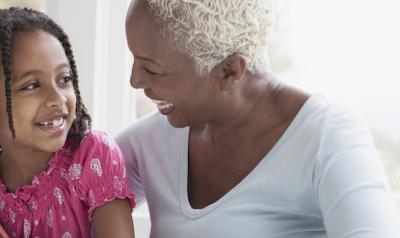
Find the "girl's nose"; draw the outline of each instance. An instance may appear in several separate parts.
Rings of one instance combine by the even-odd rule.
[[[47,90],[46,100],[45,105],[47,107],[57,107],[61,106],[67,102],[67,98],[62,92],[62,91],[56,88],[52,88]]]

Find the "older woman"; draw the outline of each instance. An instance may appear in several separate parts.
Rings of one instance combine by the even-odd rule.
[[[131,3],[126,22],[126,29],[129,47],[134,57],[131,81],[132,87],[143,89],[146,95],[157,103],[159,111],[137,121],[118,136],[117,140],[125,156],[128,173],[138,203],[147,200],[152,223],[151,238],[221,237],[322,238],[362,238],[400,238],[394,203],[390,197],[382,166],[367,127],[364,122],[342,108],[329,104],[323,97],[307,93],[282,83],[271,73],[266,54],[268,33],[271,27],[271,10],[267,0],[136,0]]]

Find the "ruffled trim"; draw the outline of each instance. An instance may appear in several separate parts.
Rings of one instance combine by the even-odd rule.
[[[112,182],[105,186],[99,185],[98,185],[92,188],[91,191],[95,196],[94,201],[92,197],[91,199],[90,193],[88,197],[89,201],[87,201],[89,207],[88,211],[88,215],[89,221],[92,221],[92,218],[94,210],[108,202],[110,202],[116,199],[128,199],[129,203],[130,203],[131,211],[132,212],[136,205],[135,201],[135,197],[134,193],[129,190],[129,188],[128,184],[124,183],[121,188],[121,190],[119,190],[115,189],[115,185]]]
[[[35,196],[40,200],[36,202],[40,202],[42,197],[53,192],[52,190],[54,186],[58,179],[53,178],[53,174],[63,168],[68,166],[68,159],[70,156],[70,143],[66,142],[63,148],[55,152],[52,158],[49,159],[47,169],[40,172],[32,178],[31,184],[27,184],[17,188],[15,192],[9,192],[4,182],[0,178],[0,198],[6,202],[5,206],[2,210],[6,208],[11,209],[17,213],[22,213],[26,211],[26,204],[30,204]]]

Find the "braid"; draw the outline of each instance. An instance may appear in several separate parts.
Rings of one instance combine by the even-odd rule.
[[[13,125],[12,108],[12,100],[11,81],[12,77],[11,72],[11,58],[10,53],[12,33],[11,28],[13,28],[8,25],[2,25],[1,30],[1,60],[5,79],[4,86],[5,84],[6,106],[6,112],[7,110],[9,129],[14,139],[15,137],[15,130]]]
[[[77,133],[76,137],[77,135],[80,141],[83,137],[87,129],[90,129],[91,125],[91,119],[84,104],[82,102],[80,92],[78,85],[78,75],[75,62],[73,53],[69,39],[66,34],[62,32],[60,40],[65,50],[67,56],[69,60],[72,76],[72,81],[76,97],[76,117],[82,119],[75,121],[71,128],[71,133]]]
[[[8,121],[10,130],[15,138],[15,130],[13,126],[12,114],[11,91],[10,82],[12,78],[11,65],[12,60],[11,57],[10,48],[13,38],[13,34],[34,32],[38,30],[42,30],[52,35],[59,40],[63,47],[69,62],[72,78],[72,82],[76,98],[76,118],[74,121],[68,134],[68,138],[73,144],[73,148],[80,144],[87,130],[89,130],[91,126],[91,119],[85,106],[82,101],[78,85],[79,83],[75,60],[71,45],[68,37],[59,25],[43,13],[34,10],[32,9],[10,8],[8,9],[0,9],[0,29],[1,35],[0,39],[1,53],[1,59],[5,77],[5,88],[7,100],[7,111],[9,119]]]
[[[80,142],[83,138],[86,132],[91,126],[91,119],[89,115],[85,106],[82,101],[78,84],[79,86],[78,74],[74,57],[71,44],[70,43],[69,38],[62,29],[62,28],[53,21],[49,19],[48,25],[57,32],[56,34],[63,47],[67,57],[69,61],[72,78],[72,82],[74,90],[76,97],[76,115],[77,119],[74,122],[69,132],[69,138],[77,138],[76,142]]]

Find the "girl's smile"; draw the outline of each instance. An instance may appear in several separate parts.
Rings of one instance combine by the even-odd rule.
[[[75,118],[76,102],[76,98],[71,79],[71,73],[68,59],[60,42],[53,35],[39,30],[34,32],[18,34],[12,44],[12,48],[11,52],[12,60],[11,68],[12,74],[11,86],[12,94],[12,109],[13,123],[16,134],[16,138],[12,138],[8,125],[7,115],[6,111],[3,74],[2,75],[0,90],[1,105],[0,108],[0,144],[5,152],[2,154],[14,158],[14,155],[8,154],[12,151],[18,151],[18,154],[24,153],[34,159],[34,154],[52,153],[58,150],[64,145],[69,131]]]
[[[66,120],[68,116],[68,112],[62,112],[56,111],[51,114],[37,122],[35,122],[35,126],[44,132],[51,136],[60,136],[65,131],[66,127]]]

